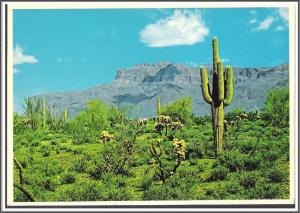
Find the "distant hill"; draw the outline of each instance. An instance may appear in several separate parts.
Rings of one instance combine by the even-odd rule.
[[[100,99],[104,102],[110,105],[128,105],[137,106],[139,103],[140,117],[149,117],[155,115],[156,109],[156,100],[159,95],[161,98],[161,104],[164,105],[181,97],[190,96],[192,99],[193,112],[198,115],[210,114],[210,109],[209,105],[205,103],[201,93],[199,68],[192,68],[182,64],[164,62],[156,64],[139,64],[129,68],[118,70],[114,81],[108,84],[98,85],[82,91],[54,93],[43,94],[38,96],[34,96],[34,98],[45,97],[48,105],[59,110],[67,107],[70,112],[70,116],[73,117],[86,108],[85,103],[90,100],[95,99]],[[288,87],[289,69],[288,64],[283,64],[274,67],[256,68],[250,68],[234,67],[234,95],[232,104],[226,108],[227,111],[240,106],[246,110],[259,109],[263,106],[266,94],[269,89],[281,86]],[[211,65],[207,65],[210,75],[211,82]]]

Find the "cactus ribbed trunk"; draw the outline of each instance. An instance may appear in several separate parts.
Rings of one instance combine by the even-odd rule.
[[[224,119],[224,115],[223,102],[220,106],[214,107],[212,104],[212,115],[213,127],[214,139],[214,143],[216,155],[217,155],[222,152],[223,148],[223,136],[224,124],[223,126]]]
[[[223,148],[223,143],[224,121],[224,106],[228,105],[232,102],[233,92],[233,73],[231,67],[226,67],[224,73],[223,65],[219,57],[218,44],[218,40],[214,37],[212,42],[213,52],[213,71],[212,88],[212,92],[210,92],[210,88],[209,83],[207,71],[205,67],[201,67],[200,71],[201,79],[201,83],[202,91],[204,99],[207,103],[211,105],[212,121],[214,137],[215,154],[217,156],[222,152]]]

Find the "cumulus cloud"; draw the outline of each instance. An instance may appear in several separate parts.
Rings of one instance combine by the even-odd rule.
[[[204,21],[202,20],[200,11],[196,10],[197,11],[179,10],[175,10],[173,14],[167,18],[158,20],[155,24],[148,24],[140,33],[140,40],[148,46],[151,47],[162,47],[180,45],[192,45],[198,42],[202,42],[209,33],[209,29],[205,25]]]
[[[269,29],[269,28],[274,21],[274,18],[273,17],[269,17],[259,23],[259,26],[254,30],[257,31],[265,30]]]
[[[288,21],[289,17],[289,13],[288,8],[279,8],[278,11],[279,16],[285,20],[286,21]]]
[[[38,61],[35,57],[30,55],[26,55],[22,52],[24,52],[24,49],[23,49],[17,44],[13,51],[13,64],[15,65],[28,63],[33,64],[38,63]]]

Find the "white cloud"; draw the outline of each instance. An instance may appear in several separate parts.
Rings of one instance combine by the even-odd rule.
[[[200,11],[175,10],[173,14],[167,18],[158,20],[155,24],[148,24],[140,33],[140,38],[142,42],[151,47],[162,47],[180,45],[192,45],[198,42],[202,42],[209,33],[209,29],[205,25],[201,17]]]
[[[255,19],[252,19],[248,22],[251,24],[253,24],[257,22],[257,19],[253,18]]]
[[[255,15],[256,14],[256,10],[251,10],[250,13],[251,15]]]
[[[34,56],[26,55],[22,52],[24,52],[24,49],[23,49],[17,44],[13,52],[13,64],[15,65],[28,63],[33,64],[38,63],[38,61]]]
[[[259,25],[255,30],[255,31],[266,30],[270,27],[274,20],[274,19],[273,17],[269,17],[259,23]]]
[[[278,13],[280,16],[282,18],[286,21],[288,21],[289,17],[289,12],[288,8],[279,8],[278,11]]]

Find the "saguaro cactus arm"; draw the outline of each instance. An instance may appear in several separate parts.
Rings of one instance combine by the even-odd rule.
[[[227,66],[225,69],[226,77],[226,83],[225,87],[226,86],[225,90],[226,92],[224,102],[224,106],[226,106],[230,104],[231,104],[233,97],[233,71],[231,66]]]
[[[212,100],[210,92],[208,76],[207,71],[205,67],[201,67],[200,70],[201,81],[202,93],[205,101],[210,104],[212,103]]]
[[[223,63],[220,61],[218,61],[217,64],[218,80],[218,101],[221,102],[224,100],[224,76]]]
[[[217,74],[217,63],[219,60],[219,56],[218,45],[218,41],[217,37],[213,37],[212,45],[213,51],[213,72]]]

